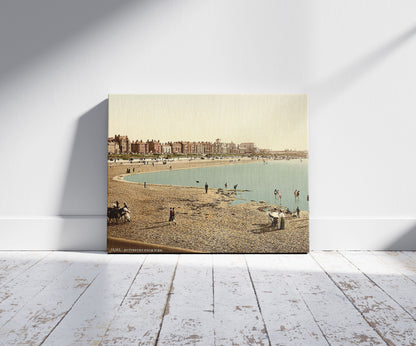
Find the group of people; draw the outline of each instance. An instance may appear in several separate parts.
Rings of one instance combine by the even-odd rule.
[[[280,199],[280,201],[282,197],[279,190],[277,188],[276,190],[275,188],[274,193],[276,199],[278,195]]]
[[[208,190],[208,186],[209,188],[207,181],[205,184],[205,191],[207,194]],[[235,191],[236,191],[238,184],[236,184],[233,186],[234,190]],[[228,186],[228,185],[227,181],[224,185],[225,187],[226,190]],[[199,181],[195,181],[198,183],[199,183]]]
[[[130,174],[131,172],[131,168],[127,168],[126,171],[127,174]],[[133,166],[132,172],[134,173],[135,172],[135,168]]]
[[[276,188],[274,191],[275,198],[279,197],[281,201],[282,195],[281,196],[280,191]],[[299,200],[300,196],[300,191],[296,189],[294,192],[294,194],[295,200]],[[307,195],[307,200],[309,203],[309,195]]]
[[[123,207],[120,207],[119,203],[117,200],[112,206],[107,208],[107,223],[109,224],[114,220],[117,224],[119,221],[126,222],[130,222],[130,212],[125,201]]]
[[[273,218],[272,219],[272,223],[271,226],[273,227],[277,227],[277,229],[281,229],[281,230],[285,229],[285,215],[283,211],[281,210],[279,214],[277,211],[270,213],[269,212],[269,217]]]

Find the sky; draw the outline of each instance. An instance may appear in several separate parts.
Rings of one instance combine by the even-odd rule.
[[[159,140],[163,143],[170,141],[206,141],[213,142],[218,138],[223,142],[233,142],[237,144],[245,142],[254,142],[259,149],[281,150],[285,149],[302,150],[308,150],[308,144],[307,95],[301,95],[258,94],[238,95],[194,95],[109,95],[109,138],[116,134],[127,135],[130,140]]]

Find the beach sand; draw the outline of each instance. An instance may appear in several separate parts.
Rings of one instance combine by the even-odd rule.
[[[148,253],[157,252],[184,252],[188,250],[206,253],[306,253],[309,249],[309,213],[301,210],[300,219],[286,215],[286,226],[283,231],[271,227],[271,220],[268,216],[267,209],[275,207],[266,203],[254,202],[230,206],[231,201],[235,198],[233,190],[225,190],[209,189],[207,195],[203,188],[147,184],[145,189],[143,184],[126,182],[121,179],[127,168],[135,168],[135,174],[145,172],[168,170],[171,165],[173,170],[194,168],[206,166],[249,163],[254,161],[250,160],[233,161],[227,160],[200,160],[168,162],[165,166],[160,163],[144,165],[117,162],[108,164],[108,206],[112,205],[115,201],[119,201],[121,205],[126,202],[131,213],[131,222],[108,224],[108,252],[126,252],[124,246],[136,253],[142,251],[137,249],[149,249]],[[169,209],[175,207],[175,223],[169,222]]]

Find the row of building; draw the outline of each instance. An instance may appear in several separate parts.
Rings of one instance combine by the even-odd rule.
[[[141,140],[132,141],[126,136],[115,135],[114,137],[108,137],[108,154],[127,154],[131,153],[144,154],[198,154],[202,155],[211,154],[245,154],[258,152],[258,149],[256,148],[254,143],[246,143],[236,144],[232,142],[230,143],[223,143],[218,139],[214,142],[199,142],[183,141],[162,143],[158,140],[148,140],[144,142]]]

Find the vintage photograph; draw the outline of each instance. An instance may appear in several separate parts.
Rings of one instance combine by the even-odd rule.
[[[309,251],[308,137],[307,95],[249,94],[245,95],[109,95],[108,154],[107,245],[108,253],[305,253]]]

